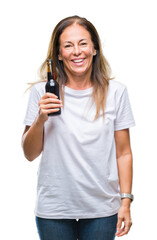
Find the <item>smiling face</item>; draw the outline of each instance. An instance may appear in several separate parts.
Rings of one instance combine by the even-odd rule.
[[[66,28],[60,36],[59,42],[60,44],[58,57],[60,61],[63,61],[64,67],[64,69],[68,77],[68,78],[76,76],[80,77],[84,77],[92,75],[91,74],[92,68],[92,64],[93,56],[96,55],[96,51],[94,48],[93,42],[92,42],[90,34],[84,27],[76,23],[75,23],[70,26]]]

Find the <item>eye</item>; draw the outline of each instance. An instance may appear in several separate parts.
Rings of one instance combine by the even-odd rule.
[[[65,45],[65,48],[70,48],[71,46],[72,45],[69,44]]]
[[[88,44],[85,42],[81,42],[81,46],[82,45],[84,46]]]

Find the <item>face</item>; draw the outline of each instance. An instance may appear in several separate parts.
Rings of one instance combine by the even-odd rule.
[[[90,34],[84,27],[79,25],[75,23],[75,24],[72,25],[66,28],[60,36],[59,43],[60,43],[59,54],[58,56],[59,60],[63,61],[64,67],[64,69],[67,74],[67,76],[80,76],[82,77],[88,74],[90,75],[92,70],[92,64],[93,56],[96,55],[96,51],[94,48],[93,42],[92,42]]]

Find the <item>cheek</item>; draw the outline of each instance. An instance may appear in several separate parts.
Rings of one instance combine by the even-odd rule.
[[[86,51],[86,53],[89,57],[94,55],[94,49],[92,47],[90,48]]]
[[[65,49],[60,49],[60,54],[59,55],[61,59],[61,60],[68,59],[68,58],[70,54],[69,52],[64,50]]]
[[[63,59],[65,55],[64,51],[60,51],[60,55],[59,53],[60,58],[62,58]]]

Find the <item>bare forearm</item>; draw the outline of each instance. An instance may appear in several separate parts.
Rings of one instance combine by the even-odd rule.
[[[25,156],[29,161],[33,161],[35,158],[39,156],[43,149],[43,140],[44,124],[48,119],[48,114],[51,113],[57,112],[63,105],[62,106],[62,101],[57,98],[59,97],[51,93],[48,92],[44,94],[44,95],[40,100],[38,104],[39,106],[39,114],[37,118],[33,124],[30,128],[27,126],[23,135],[22,140],[22,144]]]
[[[131,154],[126,154],[121,156],[117,159],[118,171],[119,177],[120,189],[121,193],[131,193],[132,187],[132,174],[133,170],[132,163],[132,154],[130,153]],[[124,199],[123,198],[122,203],[127,204],[131,203],[129,199]]]
[[[22,141],[23,150],[26,158],[30,161],[32,161],[37,157],[39,156],[42,151],[43,147],[43,136],[44,126],[44,122],[41,122],[38,117],[33,124],[29,129],[23,136]]]
[[[129,129],[123,129],[125,130],[120,130],[115,132],[116,150],[117,163],[118,169],[119,179],[120,189],[121,193],[131,193],[132,187],[132,177],[133,173],[132,160],[132,153],[130,145]],[[124,198],[121,202],[121,206],[118,212],[117,233],[115,234],[119,237],[124,235],[127,234],[130,228],[132,223],[131,221],[130,206],[131,200],[128,198]],[[124,223],[124,225],[122,228],[122,223]]]

